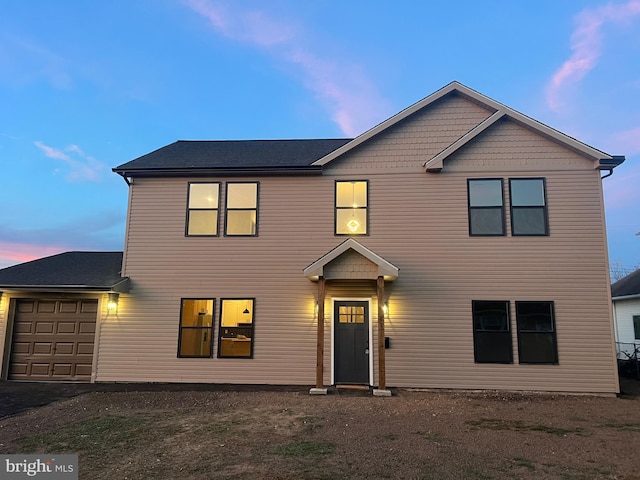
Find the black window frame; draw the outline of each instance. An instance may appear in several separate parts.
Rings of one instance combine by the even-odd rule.
[[[259,236],[259,215],[260,181],[238,181],[236,182],[226,182],[225,187],[225,209],[224,232],[224,237],[255,237]],[[255,208],[228,208],[229,200],[229,185],[240,185],[238,184],[247,185],[256,185],[256,204]],[[228,233],[228,211],[255,211],[255,233],[251,234],[233,234]]]
[[[185,230],[185,237],[216,237],[220,236],[220,213],[221,191],[221,182],[188,182],[187,191],[186,213]],[[191,189],[191,185],[217,185],[218,189],[217,208],[213,209],[209,208],[190,208]],[[189,233],[189,228],[190,214],[192,210],[195,211],[216,211],[216,234],[195,234]]]
[[[334,235],[343,237],[360,236],[370,236],[370,181],[367,179],[351,179],[347,180],[334,180]],[[355,207],[338,207],[337,203],[338,185],[340,183],[359,183],[361,182],[366,184],[366,206],[362,207],[356,207],[355,210],[365,210],[366,226],[364,233],[338,233],[338,210],[351,210]]]
[[[554,301],[515,301],[518,342],[518,360],[520,364],[541,364],[555,365],[559,364],[555,307]],[[523,319],[519,308],[525,304],[549,305],[551,331],[530,330],[523,329]],[[527,352],[530,348],[529,342],[534,341],[540,344],[544,336],[548,336],[550,340],[549,344],[551,357],[548,360],[530,359]],[[534,349],[540,353],[540,347]]]
[[[504,187],[504,178],[499,178],[490,177],[488,178],[467,178],[467,195],[468,217],[468,221],[469,235],[472,236],[485,237],[506,236],[505,202]],[[502,204],[499,206],[487,206],[471,205],[471,182],[475,181],[499,181],[500,183],[501,198]],[[501,226],[502,230],[501,233],[474,233],[472,223],[472,210],[481,210],[479,209],[487,210],[485,209],[497,210],[501,210]]]
[[[635,340],[640,340],[640,315],[633,315],[632,318],[634,332],[634,336]]]
[[[215,327],[215,316],[216,298],[184,297],[183,297],[180,301],[179,329],[178,334],[177,357],[180,358],[213,358],[214,335]],[[212,301],[211,326],[205,326],[201,327],[193,326],[182,326],[183,317],[184,301]],[[185,355],[181,353],[183,336],[183,330],[204,330],[208,329],[210,333],[209,345],[210,344],[208,355]]]
[[[511,232],[511,236],[549,236],[548,203],[547,196],[546,181],[546,177],[513,177],[508,179],[509,187],[510,218]],[[514,205],[513,198],[513,192],[512,181],[541,181],[544,205]],[[519,210],[542,210],[544,221],[544,232],[540,233],[516,233],[514,222],[514,209]]]
[[[217,358],[224,359],[254,359],[255,331],[255,321],[256,299],[255,297],[228,297],[220,299],[219,318],[219,323],[217,345]],[[251,315],[251,334],[250,353],[248,356],[244,356],[222,355],[222,342],[223,338],[231,338],[227,336],[223,336],[222,328],[234,328],[232,327],[223,327],[222,322],[222,317],[224,309],[224,302],[229,300],[234,301],[250,301],[252,306]],[[236,328],[249,328],[245,326]]]
[[[513,348],[510,301],[506,300],[472,300],[472,321],[474,348],[474,363],[491,364],[513,364]],[[480,319],[479,316],[482,311],[489,311],[485,308],[492,304],[496,305],[502,304],[504,313],[506,314],[506,330],[502,330],[479,328]],[[485,310],[480,309],[484,306]]]

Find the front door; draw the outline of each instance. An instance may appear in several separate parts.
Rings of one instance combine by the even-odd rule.
[[[369,305],[367,301],[335,301],[334,306],[334,372],[336,384],[369,384]]]

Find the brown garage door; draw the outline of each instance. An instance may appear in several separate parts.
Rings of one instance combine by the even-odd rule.
[[[16,380],[49,381],[55,380],[68,381],[90,381],[92,364],[97,311],[97,300],[75,300],[21,299],[16,301],[9,373],[9,379]]]

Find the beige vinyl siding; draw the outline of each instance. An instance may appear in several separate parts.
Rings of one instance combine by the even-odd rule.
[[[355,239],[400,269],[399,279],[385,286],[390,309],[385,334],[391,338],[391,348],[386,351],[387,385],[402,387],[532,390],[616,393],[617,388],[608,287],[600,178],[591,161],[512,122],[500,122],[445,161],[442,173],[424,173],[421,164],[491,113],[457,96],[411,117],[328,166],[323,177],[242,177],[243,181],[260,181],[259,236],[248,238],[226,237],[202,238],[184,237],[188,178],[166,179],[136,179],[131,191],[125,272],[131,279],[131,295],[121,297],[118,317],[101,323],[97,381],[161,381],[292,384],[312,385],[315,378],[317,285],[303,277],[303,269],[345,240],[334,235],[334,184],[335,180],[369,179],[369,234]],[[514,301],[553,301],[555,306],[559,365],[518,365]],[[510,300],[512,308],[514,365],[474,364],[471,300]],[[509,177],[546,177],[549,237],[514,237],[510,236],[508,184]],[[470,237],[468,231],[467,178],[504,177],[508,234],[503,237]],[[256,298],[254,359],[216,359],[220,298]],[[182,298],[216,298],[214,358],[177,359],[179,304]],[[375,345],[377,312],[375,282],[327,281],[325,340],[325,384],[330,382],[332,298],[371,298]],[[197,181],[236,182],[237,178],[201,178]],[[440,111],[449,109],[457,110],[460,122]],[[376,351],[372,348],[376,373]],[[224,195],[219,210],[224,212]]]

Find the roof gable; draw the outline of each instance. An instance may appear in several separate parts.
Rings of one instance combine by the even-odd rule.
[[[624,161],[624,157],[614,157],[581,142],[475,91],[458,82],[453,82],[376,126],[342,146],[329,153],[313,164],[324,166],[352,149],[376,136],[420,110],[429,106],[448,95],[459,95],[486,108],[493,113],[483,121],[456,140],[431,159],[427,159],[423,164],[426,171],[440,171],[446,158],[463,146],[481,134],[502,118],[507,117],[534,131],[575,151],[595,161],[595,168],[611,169]]]
[[[309,279],[315,281],[324,276],[325,267],[342,255],[352,250],[354,251],[376,266],[377,270],[375,277],[382,276],[387,280],[395,280],[398,276],[399,272],[398,268],[352,238],[349,238],[304,269],[304,275]]]

